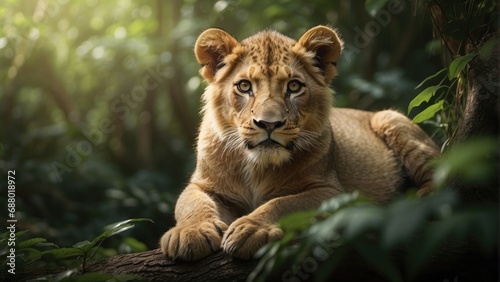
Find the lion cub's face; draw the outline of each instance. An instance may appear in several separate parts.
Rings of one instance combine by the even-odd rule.
[[[331,92],[328,86],[330,81],[336,74],[335,64],[340,53],[342,44],[334,30],[320,26],[308,31],[297,41],[271,31],[261,32],[239,43],[230,35],[220,29],[210,29],[201,34],[195,45],[195,52],[198,60],[202,66],[201,73],[210,84],[204,95],[206,118],[212,119],[213,125],[220,138],[225,139],[229,150],[244,150],[248,158],[252,163],[265,166],[270,164],[279,165],[291,159],[294,152],[311,150],[327,124],[328,114],[331,107]]]

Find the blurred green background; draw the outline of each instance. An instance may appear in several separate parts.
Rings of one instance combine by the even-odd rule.
[[[156,224],[144,224],[127,234],[155,249],[161,234],[174,224],[172,213],[176,198],[187,181],[195,163],[193,146],[199,121],[200,97],[205,85],[198,73],[198,65],[193,54],[193,45],[198,35],[208,27],[221,27],[241,40],[263,29],[272,28],[295,39],[318,23],[337,27],[346,43],[343,57],[338,64],[340,74],[332,85],[336,91],[336,106],[374,110],[393,108],[406,112],[409,101],[420,91],[413,89],[423,79],[441,69],[440,44],[433,37],[431,21],[425,7],[412,1],[392,1],[375,16],[370,15],[370,5],[388,1],[368,1],[328,0],[295,1],[289,0],[264,1],[246,0],[231,1],[187,0],[156,1],[144,0],[47,0],[0,0],[0,167],[2,171],[16,170],[16,197],[18,230],[28,230],[34,236],[41,236],[60,245],[68,245],[97,236],[107,224],[130,218],[151,218]],[[1,193],[0,202],[7,203],[6,193]]]

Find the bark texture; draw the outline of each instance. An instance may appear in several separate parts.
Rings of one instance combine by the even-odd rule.
[[[93,262],[87,267],[86,271],[93,272],[104,272],[116,275],[125,274],[132,274],[145,281],[186,281],[190,282],[197,281],[246,281],[248,276],[257,265],[258,260],[239,260],[220,252],[196,262],[174,262],[167,259],[161,254],[160,249],[140,253],[121,255]],[[448,242],[429,260],[413,281],[498,281],[498,256],[494,253],[486,255],[478,252],[476,247],[466,242]],[[367,264],[356,252],[352,251],[345,257],[343,261],[327,281],[369,281],[374,282],[379,281],[383,282],[388,281],[387,277],[383,277]],[[306,260],[296,268],[287,266],[283,269],[275,269],[267,281],[314,281],[316,273],[310,260]],[[404,252],[396,252],[392,255],[395,259],[404,256]],[[405,273],[405,265],[399,265],[401,273]],[[318,267],[322,264],[318,262]]]
[[[500,52],[498,44],[492,53],[487,57],[482,58],[478,56],[469,64],[468,81],[468,94],[463,118],[459,122],[456,133],[453,139],[453,143],[460,143],[478,137],[493,137],[498,139],[500,106],[498,97],[499,93],[500,80],[499,76]],[[458,191],[464,201],[469,202],[494,202],[498,203],[499,195],[499,172],[490,181],[482,185],[474,185],[466,184],[458,178],[451,181],[451,186]],[[499,156],[489,156],[492,158],[498,160]]]
[[[220,252],[195,262],[174,262],[169,260],[164,257],[159,249],[138,253],[121,255],[93,262],[87,267],[86,271],[91,272],[101,272],[110,273],[115,275],[126,274],[132,274],[146,281],[184,281],[188,282],[201,281],[245,281],[249,273],[254,269],[259,261],[253,260],[247,261],[235,259],[230,256]]]

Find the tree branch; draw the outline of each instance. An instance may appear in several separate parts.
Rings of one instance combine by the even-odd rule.
[[[139,253],[122,255],[92,262],[86,269],[87,272],[101,272],[110,273],[115,275],[126,274],[132,274],[148,281],[176,281],[180,282],[184,281],[188,282],[199,281],[245,281],[249,273],[254,269],[258,262],[257,260],[252,260],[248,261],[236,259],[224,253],[220,252],[195,262],[176,262],[166,259],[159,249]]]
[[[257,260],[240,260],[220,252],[195,262],[176,262],[166,259],[158,249],[140,253],[121,255],[93,262],[87,267],[86,272],[103,272],[115,275],[132,274],[146,281],[184,281],[188,282],[199,281],[246,281],[248,276],[255,268],[258,262]],[[415,277],[414,281],[464,281],[498,281],[498,257],[496,253],[487,255],[480,253],[474,245],[469,242],[457,242],[449,241],[444,245],[428,260],[420,273]],[[387,278],[381,276],[355,252],[353,251],[347,253],[338,267],[330,274],[330,278],[336,281],[387,281]],[[317,261],[316,269],[312,269],[313,264],[304,261],[296,267],[291,267],[291,264],[286,265],[284,269],[274,269],[267,281],[312,281],[318,273],[316,273],[317,266],[322,263]],[[398,251],[392,255],[393,259],[404,256],[404,252]],[[399,265],[399,271],[405,275],[405,265]]]

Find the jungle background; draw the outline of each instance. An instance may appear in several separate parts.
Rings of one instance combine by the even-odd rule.
[[[332,85],[336,92],[334,105],[366,110],[397,109],[407,114],[409,104],[424,88],[416,88],[423,80],[438,72],[453,59],[433,31],[431,17],[423,1],[338,1],[322,0],[300,1],[284,0],[270,1],[124,0],[2,0],[0,7],[0,169],[16,171],[16,213],[18,230],[27,230],[30,237],[42,237],[59,246],[69,246],[84,240],[90,240],[100,234],[106,225],[131,218],[148,218],[154,220],[103,242],[101,256],[158,248],[158,238],[174,223],[172,214],[176,198],[184,186],[195,165],[194,146],[199,119],[200,97],[206,85],[198,75],[199,66],[194,57],[193,46],[198,35],[208,27],[220,27],[241,40],[263,29],[272,28],[295,39],[312,26],[326,24],[337,28],[345,42],[344,52],[338,64],[339,74]],[[463,104],[456,103],[452,114],[444,112],[433,115],[420,125],[442,146],[451,136]],[[484,1],[485,13],[497,13],[497,1]],[[409,115],[412,119],[427,106],[413,108]],[[0,202],[7,203],[6,194],[2,192]],[[436,77],[428,83],[438,83],[441,78]]]

